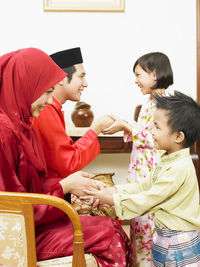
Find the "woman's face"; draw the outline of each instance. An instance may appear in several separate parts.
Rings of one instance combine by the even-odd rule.
[[[142,69],[142,67],[138,64],[135,69],[135,82],[140,88],[143,95],[150,94],[152,94],[153,90],[152,88],[155,86],[156,82],[156,74],[153,70],[153,72],[146,72],[146,71]]]
[[[54,87],[52,87],[43,94],[35,101],[31,104],[32,117],[38,117],[40,112],[44,109],[44,106],[45,108],[47,104],[51,104],[52,102],[52,93],[54,89]]]

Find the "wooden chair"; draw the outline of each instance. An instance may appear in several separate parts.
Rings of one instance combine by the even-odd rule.
[[[75,267],[98,266],[94,257],[90,254],[84,254],[83,237],[81,222],[78,214],[69,203],[57,197],[42,194],[26,193],[0,192],[0,266],[6,267],[7,266],[25,266],[29,267],[52,266],[57,267],[70,266]],[[37,262],[36,257],[34,222],[33,204],[42,204],[54,206],[66,213],[72,223],[74,231],[73,250],[73,256],[65,257],[56,259]],[[72,264],[70,262],[72,258]]]

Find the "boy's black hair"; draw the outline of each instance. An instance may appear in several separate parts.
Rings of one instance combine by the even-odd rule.
[[[135,69],[137,65],[141,65],[140,66],[144,71],[149,73],[155,71],[156,71],[156,73],[157,81],[155,85],[152,89],[162,88],[166,89],[171,85],[173,84],[173,73],[169,59],[164,53],[158,52],[154,52],[143,55],[139,58],[138,58],[133,67],[133,71],[135,74]]]
[[[167,96],[161,95],[156,94],[154,98],[158,109],[162,109],[167,111],[168,119],[168,124],[171,128],[173,132],[178,132],[182,131],[185,136],[185,142],[184,147],[191,147],[200,137],[200,105],[190,97],[178,91],[174,91],[174,95]]]

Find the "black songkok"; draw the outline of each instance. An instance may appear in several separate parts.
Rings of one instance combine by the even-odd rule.
[[[63,69],[66,68],[70,67],[77,64],[83,63],[82,55],[81,52],[80,47],[76,47],[76,48],[69,49],[61,51],[58,52],[50,55],[50,56],[59,67]]]

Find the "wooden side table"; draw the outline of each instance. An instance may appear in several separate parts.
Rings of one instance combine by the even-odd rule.
[[[100,134],[98,137],[99,143],[100,143],[101,153],[130,153],[132,144],[131,142],[125,143],[123,139],[123,132],[121,132],[111,135],[104,135]],[[85,127],[81,127],[67,126],[66,129],[67,134],[71,137],[74,142],[78,140],[80,137],[84,135],[84,133],[90,128]]]

